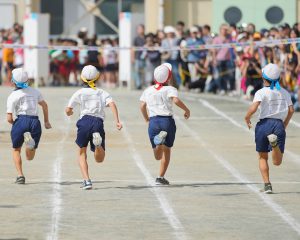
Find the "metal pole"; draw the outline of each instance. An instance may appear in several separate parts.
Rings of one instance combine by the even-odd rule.
[[[159,29],[163,29],[164,25],[164,0],[159,0],[159,5],[158,20],[158,25]]]
[[[118,16],[122,11],[122,0],[118,0],[118,6],[117,4],[118,10]]]

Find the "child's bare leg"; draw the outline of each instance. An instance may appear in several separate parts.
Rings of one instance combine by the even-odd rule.
[[[283,155],[279,147],[278,146],[278,145],[272,149],[272,156],[273,164],[277,166],[281,165],[282,161]]]
[[[164,177],[164,176],[166,172],[170,161],[171,149],[171,148],[164,146],[163,147],[163,156],[162,156],[160,164],[159,177]]]
[[[85,147],[83,148],[79,148],[79,164],[82,176],[85,180],[91,179],[89,177],[88,169],[87,156],[86,152],[87,148]]]
[[[21,148],[15,148],[17,149],[13,149],[13,158],[15,165],[18,175],[19,176],[24,176],[22,169],[22,165],[21,152]]]
[[[260,152],[259,155],[259,166],[260,170],[264,183],[270,183],[269,177],[269,173],[268,158],[268,153],[266,152]]]
[[[103,148],[101,147],[96,147],[95,150],[94,154],[95,160],[97,163],[100,163],[104,161],[105,156],[105,152]]]
[[[163,156],[163,145],[157,145],[156,148],[153,149],[155,158],[157,160],[161,160]]]
[[[34,159],[36,150],[34,149],[32,149],[26,148],[26,159],[30,161]]]

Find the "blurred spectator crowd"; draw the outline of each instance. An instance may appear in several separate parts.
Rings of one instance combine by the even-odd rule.
[[[141,51],[132,51],[131,58],[133,69],[133,77],[136,89],[142,89],[152,84],[154,68],[164,62],[170,63],[173,68],[173,84],[181,90],[197,92],[209,92],[221,95],[241,96],[250,100],[258,89],[262,88],[261,68],[270,63],[278,64],[282,70],[282,85],[291,93],[296,109],[299,109],[298,98],[300,94],[300,43],[259,47],[253,46],[204,50],[185,50],[204,44],[219,44],[237,42],[260,41],[275,39],[299,38],[300,24],[296,23],[292,26],[286,24],[268,29],[257,30],[254,24],[245,24],[241,26],[222,24],[218,33],[212,33],[209,25],[199,26],[193,26],[187,29],[184,22],[180,21],[174,26],[168,26],[154,33],[145,33],[144,25],[139,25],[136,30],[136,35],[133,41],[133,46],[148,48]],[[49,45],[74,46],[99,46],[99,50],[82,50],[78,51],[66,50],[49,50],[50,68],[49,81],[51,85],[56,86],[78,85],[80,69],[87,64],[95,65],[104,75],[103,80],[105,87],[116,87],[118,83],[118,51],[113,48],[118,46],[118,39],[99,39],[95,36],[89,39],[87,29],[81,29],[76,39],[51,39]],[[0,52],[0,59],[2,82],[8,81],[11,77],[11,70],[15,67],[23,66],[24,60],[23,49],[12,49],[2,48]],[[0,43],[23,43],[22,37],[23,27],[16,23],[13,28],[0,31]],[[187,49],[179,50],[168,50],[179,46]],[[163,47],[162,51],[150,47]]]

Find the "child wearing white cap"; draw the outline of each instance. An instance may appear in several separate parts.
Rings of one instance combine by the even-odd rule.
[[[18,175],[16,179],[16,184],[25,184],[25,179],[22,168],[21,149],[24,141],[26,145],[26,156],[27,160],[33,160],[35,153],[39,143],[42,132],[41,125],[38,116],[38,105],[42,106],[44,117],[44,125],[46,129],[50,129],[51,127],[48,116],[48,107],[41,94],[39,91],[28,86],[28,76],[26,71],[21,68],[17,68],[12,71],[12,81],[15,87],[15,89],[9,96],[7,100],[7,121],[12,125],[11,136],[13,148],[13,157],[17,172]],[[14,120],[14,114],[18,117]]]
[[[187,120],[190,116],[190,111],[182,101],[178,97],[178,93],[177,89],[171,86],[168,86],[168,83],[172,77],[172,65],[165,63],[156,68],[154,72],[155,85],[148,88],[144,91],[140,99],[141,103],[141,111],[146,122],[149,122],[148,132],[151,144],[154,152],[154,156],[156,160],[160,160],[160,166],[159,175],[156,179],[156,184],[163,185],[168,185],[169,181],[164,177],[168,167],[170,160],[171,149],[175,140],[176,128],[175,122],[173,118],[173,112],[172,105],[175,104],[184,111],[184,116]]]
[[[116,126],[118,130],[121,130],[122,126],[119,119],[117,107],[109,93],[101,89],[96,88],[95,83],[100,78],[100,74],[94,66],[89,65],[84,67],[81,74],[81,78],[85,85],[85,86],[73,94],[66,109],[66,114],[69,116],[73,114],[73,110],[76,106],[80,106],[80,118],[77,123],[77,129],[78,127],[76,143],[79,148],[79,162],[80,168],[83,178],[82,189],[89,190],[87,189],[92,189],[92,183],[89,176],[87,160],[87,147],[89,142],[90,144],[91,151],[93,151],[96,162],[100,163],[104,161],[105,155],[105,134],[103,122],[105,117],[104,107],[110,107],[116,122]]]
[[[266,193],[272,193],[272,186],[269,177],[268,152],[272,151],[273,165],[279,166],[282,162],[285,145],[286,134],[285,130],[294,112],[294,110],[290,94],[280,86],[280,70],[278,66],[274,64],[267,64],[262,70],[262,75],[264,86],[263,88],[256,92],[253,102],[248,111],[245,117],[246,123],[250,130],[252,126],[250,119],[260,105],[259,121],[256,126],[255,131],[256,150],[259,155],[259,166],[264,183],[264,188],[262,191]]]

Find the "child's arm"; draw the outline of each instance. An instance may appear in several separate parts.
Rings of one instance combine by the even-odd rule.
[[[249,129],[252,127],[251,120],[252,115],[256,112],[260,104],[260,102],[254,102],[249,108],[247,113],[245,117],[245,121]]]
[[[13,119],[13,114],[11,113],[7,113],[7,119],[8,123],[13,124],[14,120]]]
[[[50,125],[49,118],[48,107],[47,103],[43,100],[44,101],[39,102],[39,104],[42,108],[44,117],[44,125],[46,129],[48,129],[52,128],[51,123]]]
[[[176,97],[172,97],[172,99],[174,103],[175,104],[185,112],[184,115],[185,119],[188,119],[190,116],[190,111],[187,107],[180,99]]]
[[[141,111],[144,118],[146,122],[149,122],[149,118],[146,106],[147,106],[146,102],[141,101],[140,108]]]
[[[69,116],[73,115],[73,108],[70,107],[66,107],[65,112],[67,116]]]
[[[115,120],[116,122],[116,126],[118,130],[121,130],[122,129],[122,125],[119,119],[119,116],[117,107],[115,103],[113,102],[109,103],[108,105],[111,109]]]
[[[293,105],[290,105],[288,109],[288,114],[285,120],[284,119],[284,123],[285,129],[287,127],[293,114],[294,114],[294,109]]]

